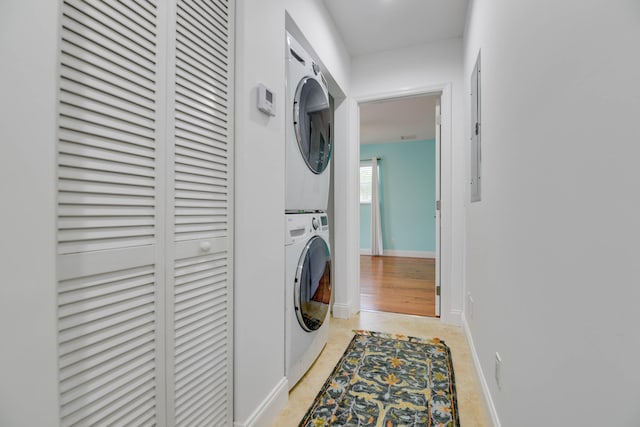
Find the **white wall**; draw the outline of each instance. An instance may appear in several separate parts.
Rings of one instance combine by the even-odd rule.
[[[274,389],[281,388],[284,377],[284,131],[284,75],[285,71],[284,46],[284,1],[237,0],[236,5],[236,59],[235,219],[234,358],[234,419],[238,425],[250,425],[266,415],[260,413],[261,407],[268,412],[270,403],[264,401]],[[276,101],[276,115],[270,119],[256,109],[256,87],[261,82],[274,91]],[[281,405],[283,396],[274,395],[275,406]],[[283,395],[286,403],[286,382]]]
[[[464,236],[464,197],[465,185],[464,176],[465,164],[464,149],[466,142],[463,129],[465,122],[464,107],[467,103],[462,76],[463,58],[462,39],[451,39],[444,41],[401,49],[364,55],[354,58],[352,62],[352,96],[359,100],[385,97],[390,94],[413,93],[421,90],[446,84],[451,88],[451,105],[443,104],[443,110],[449,108],[450,123],[443,123],[443,141],[446,132],[450,132],[451,142],[450,147],[443,143],[442,152],[443,173],[442,178],[442,219],[441,226],[443,238],[441,250],[442,267],[442,317],[445,322],[459,323],[462,309]],[[445,174],[445,167],[449,167],[450,175]]]
[[[640,204],[637,175],[640,156],[640,56],[637,52],[640,38],[640,3],[634,0],[592,1],[474,0],[471,5],[465,43],[465,79],[466,87],[479,48],[482,53],[482,201],[467,206],[467,290],[474,297],[473,317],[466,309],[466,319],[499,421],[505,426],[571,425],[576,426],[640,426],[638,357],[640,353],[640,331],[638,327]],[[493,362],[496,350],[503,357],[502,388],[495,386]]]
[[[348,55],[333,29],[333,24],[320,2],[315,0],[296,1],[284,0],[236,0],[236,62],[235,221],[235,316],[234,417],[236,425],[268,426],[286,402],[288,389],[284,374],[284,251],[285,83],[285,10],[290,15],[299,29],[309,41],[332,76],[331,82],[346,92],[349,70]],[[276,117],[268,118],[257,111],[255,89],[258,83],[263,83],[274,91],[276,98]],[[336,117],[336,140],[340,134],[337,124],[345,119]]]
[[[3,0],[0,4],[0,56],[3,62],[0,70],[0,139],[2,150],[0,157],[0,267],[0,426],[23,426],[52,425],[58,417],[55,272],[55,102],[56,90],[57,2]]]
[[[356,225],[359,217],[359,177],[358,173],[359,157],[356,129],[353,124],[357,119],[357,103],[349,96],[340,104],[336,106],[335,115],[335,130],[336,140],[333,159],[334,165],[334,195],[335,211],[334,226],[335,244],[333,251],[335,262],[335,278],[333,312],[333,316],[339,318],[347,318],[360,311],[359,284],[360,265],[359,260],[359,231]]]

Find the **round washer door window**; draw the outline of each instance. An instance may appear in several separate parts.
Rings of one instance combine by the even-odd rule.
[[[303,329],[310,332],[320,328],[326,317],[331,301],[331,261],[329,248],[324,239],[316,236],[308,241],[302,253],[296,272],[294,295],[294,306],[299,323]]]
[[[332,148],[331,131],[331,115],[329,99],[327,93],[316,79],[306,76],[298,85],[294,102],[294,126],[299,149],[309,169],[316,174],[322,173],[327,167],[330,161]]]

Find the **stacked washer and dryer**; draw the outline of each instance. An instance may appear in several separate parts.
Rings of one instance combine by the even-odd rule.
[[[286,221],[285,250],[286,254],[285,331],[286,353],[285,371],[290,389],[296,384],[319,355],[327,341],[332,290],[331,273],[331,256],[329,242],[329,223],[327,214],[330,180],[330,162],[332,151],[332,114],[326,82],[316,60],[287,32],[286,121],[286,198],[285,217]]]

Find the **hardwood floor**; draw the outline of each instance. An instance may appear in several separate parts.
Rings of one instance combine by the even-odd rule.
[[[364,256],[360,258],[361,271],[360,288],[360,295],[361,309],[365,310],[389,312],[435,317],[435,259],[378,256]]]

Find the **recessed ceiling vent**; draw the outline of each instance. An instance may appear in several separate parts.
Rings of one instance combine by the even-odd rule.
[[[411,135],[403,135],[401,136],[401,140],[413,140],[417,138],[417,135],[413,134]]]

